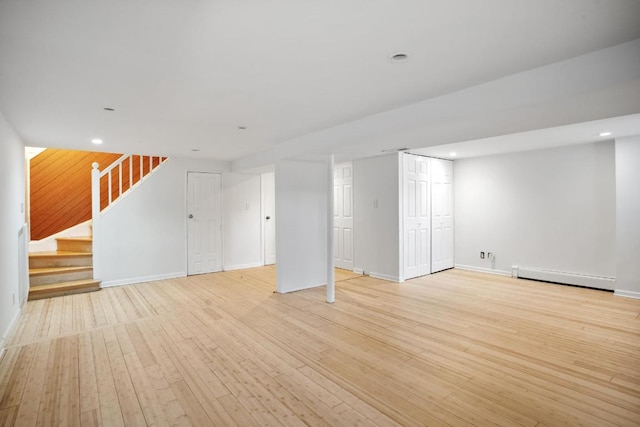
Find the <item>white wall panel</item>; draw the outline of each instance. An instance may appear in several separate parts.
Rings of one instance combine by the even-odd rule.
[[[398,153],[353,161],[354,173],[354,249],[354,269],[374,276],[396,281],[400,280],[400,206],[399,159]]]
[[[592,276],[616,277],[616,211],[614,155],[614,143],[609,141],[560,148],[460,160],[454,161],[455,265],[489,270],[509,274],[513,265],[517,265]],[[480,251],[495,253],[495,261],[479,258]]]
[[[632,297],[640,298],[640,136],[616,139],[615,143],[616,187],[616,223],[617,227],[616,240],[617,257],[616,270],[616,283],[615,288],[616,294]]]
[[[175,158],[171,158],[130,194],[120,200],[103,213],[101,221],[102,230],[101,249],[103,285],[107,286],[132,283],[186,275],[187,267],[186,229],[187,171],[212,172],[220,173],[228,171],[228,165],[222,162]],[[260,237],[259,232],[256,238],[259,246]]]
[[[261,175],[226,173],[223,176],[223,269],[228,270],[242,268],[255,267],[262,264],[261,226]]]
[[[19,235],[25,224],[24,208],[25,198],[25,154],[22,142],[0,112],[0,255],[0,355],[4,346],[6,337],[19,312],[19,298],[20,294],[19,285],[21,276],[27,273],[19,270],[19,253],[25,249],[19,246]]]
[[[277,272],[277,292],[284,293],[327,284],[327,196],[329,189],[329,176],[326,162],[287,160],[281,160],[276,163],[275,179],[276,199],[276,216],[278,220],[278,226],[276,230],[276,243],[278,260],[276,264]]]

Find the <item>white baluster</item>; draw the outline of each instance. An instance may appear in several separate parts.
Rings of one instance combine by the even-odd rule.
[[[109,206],[112,202],[112,174],[111,170],[110,170],[107,175],[108,179],[108,202],[107,206]]]
[[[100,177],[99,164],[94,162],[92,165],[93,169],[91,174],[92,178],[92,242],[93,264],[93,278],[97,281],[101,274],[100,267],[100,231],[101,233],[100,225],[101,198],[100,189]]]

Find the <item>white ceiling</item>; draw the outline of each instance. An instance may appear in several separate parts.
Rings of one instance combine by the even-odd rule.
[[[590,143],[609,140],[622,137],[640,135],[640,114],[624,116],[569,125],[493,137],[409,150],[412,153],[447,159],[458,159],[525,151],[586,143]]]
[[[317,132],[517,73],[640,38],[640,2],[636,0],[375,0],[326,0],[319,2],[292,0],[199,1],[145,0],[84,1],[80,0],[1,0],[0,5],[0,109],[28,145],[211,158],[223,160],[238,159]],[[399,64],[389,62],[388,55],[400,51],[409,53],[409,61]],[[90,139],[98,137],[105,141],[101,147],[91,146]],[[103,107],[114,107],[116,112],[105,112]]]

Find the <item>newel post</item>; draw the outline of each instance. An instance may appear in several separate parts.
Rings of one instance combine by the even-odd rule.
[[[101,277],[100,237],[100,177],[99,164],[95,162],[92,165],[92,170],[91,174],[92,178],[92,236],[93,270],[93,277],[95,281]]]

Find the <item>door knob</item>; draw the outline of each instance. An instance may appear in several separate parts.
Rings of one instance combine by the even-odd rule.
[[[193,214],[189,214],[188,217],[190,219],[194,218],[193,217]]]

